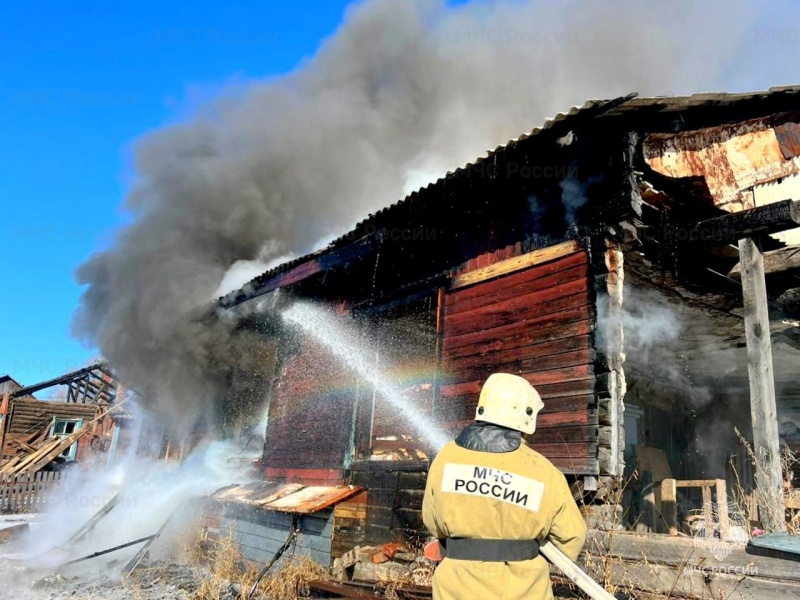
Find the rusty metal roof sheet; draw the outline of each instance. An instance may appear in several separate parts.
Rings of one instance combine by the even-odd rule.
[[[217,491],[212,496],[215,500],[245,504],[272,511],[306,514],[311,514],[327,508],[352,497],[361,492],[363,488],[348,485],[338,486],[305,486],[301,484],[293,483],[255,482],[247,484],[230,486]]]
[[[360,238],[365,230],[374,224],[376,220],[409,204],[430,199],[433,192],[443,189],[447,182],[466,173],[470,170],[525,142],[562,123],[569,127],[571,121],[583,116],[603,118],[617,117],[640,113],[647,114],[677,112],[706,107],[725,106],[777,97],[800,97],[800,86],[781,86],[762,91],[742,93],[703,93],[686,96],[662,96],[639,98],[636,93],[612,99],[587,100],[582,106],[574,106],[565,113],[559,113],[540,127],[509,141],[463,167],[448,173],[443,177],[410,194],[403,199],[370,215],[358,223],[353,230],[336,239],[326,247],[287,262],[267,271],[243,286],[242,290],[252,287],[257,287],[259,283],[277,276],[303,263],[310,261]],[[226,297],[233,297],[239,292],[233,292]]]

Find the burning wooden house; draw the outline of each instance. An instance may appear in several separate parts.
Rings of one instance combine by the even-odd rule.
[[[521,374],[537,388],[546,403],[530,445],[553,461],[573,483],[594,527],[672,532],[691,526],[683,518],[682,500],[716,505],[723,517],[707,517],[703,535],[725,538],[735,529],[723,491],[738,480],[746,490],[755,486],[746,451],[734,428],[767,457],[800,443],[800,233],[800,87],[753,93],[594,100],[568,111],[371,216],[323,249],[275,268],[218,301],[218,310],[242,313],[242,324],[278,340],[278,352],[262,376],[267,388],[263,483],[224,491],[239,507],[228,509],[225,522],[237,535],[246,556],[264,561],[280,546],[296,515],[308,525],[307,549],[325,561],[359,544],[384,542],[421,534],[420,509],[428,459],[437,448],[421,431],[427,426],[450,438],[473,417],[482,382],[495,371]],[[758,484],[780,494],[781,474],[772,460]],[[310,303],[336,312],[315,323],[316,309],[299,310]],[[283,315],[278,326],[267,324],[269,314]],[[263,416],[252,414],[251,427]]]

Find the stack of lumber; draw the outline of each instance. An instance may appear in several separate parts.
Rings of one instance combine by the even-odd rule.
[[[50,428],[50,422],[32,432],[10,441],[9,444],[16,454],[30,454],[36,451],[49,436]]]

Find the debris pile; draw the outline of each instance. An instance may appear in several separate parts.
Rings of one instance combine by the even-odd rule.
[[[384,591],[388,597],[420,597],[420,593],[430,598],[430,589],[433,573],[433,563],[421,554],[403,544],[391,543],[376,547],[370,546],[358,546],[334,561],[331,574],[334,579],[345,585],[370,585],[376,589]]]
[[[14,475],[19,474],[34,473],[45,467],[73,445],[77,441],[92,430],[95,424],[103,419],[107,413],[105,412],[71,434],[64,436],[50,436],[51,427],[49,423],[38,431],[22,439],[16,439],[10,442],[17,451],[0,469],[0,474]]]

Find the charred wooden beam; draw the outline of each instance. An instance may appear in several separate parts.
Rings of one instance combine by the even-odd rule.
[[[252,281],[241,288],[224,296],[217,301],[217,305],[221,308],[231,308],[237,305],[280,288],[297,283],[317,274],[326,272],[340,266],[345,265],[377,251],[381,244],[382,234],[378,232],[363,237],[351,244],[340,249],[329,252],[322,251],[313,256],[307,261],[285,271],[270,276],[269,273]]]
[[[85,379],[86,376],[99,369],[105,372],[107,372],[98,365],[92,365],[61,376],[56,378],[25,387],[15,391],[9,395],[13,398],[29,395],[47,388],[59,385],[69,385],[79,379]]]
[[[688,235],[688,240],[700,243],[728,243],[735,244],[739,239],[782,232],[800,226],[800,201],[786,200],[746,210],[737,212],[700,222]]]
[[[800,317],[800,288],[792,288],[785,291],[776,299],[776,303],[779,307],[785,313],[791,318],[795,318]]]
[[[788,271],[794,269],[800,269],[800,245],[794,245],[763,253],[764,271],[766,275]],[[741,279],[741,263],[737,263],[728,274],[729,277],[736,279]]]
[[[624,258],[623,253],[614,242],[608,240],[601,258],[602,262],[596,263],[595,290],[598,305],[605,314],[605,328],[601,337],[605,342],[603,346],[598,348],[599,354],[595,364],[598,369],[606,372],[596,378],[595,393],[598,403],[600,419],[599,438],[600,444],[599,461],[600,471],[602,475],[621,476],[624,468],[623,450],[624,452],[623,401],[626,392],[624,369],[625,356],[623,350],[624,327],[622,321],[624,268],[623,264]]]

